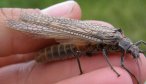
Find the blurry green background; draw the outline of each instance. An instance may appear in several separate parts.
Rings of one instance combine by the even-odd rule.
[[[116,27],[118,28],[122,28],[123,29],[125,34],[135,42],[136,41],[142,39],[142,40],[146,40],[146,28],[145,30],[146,24],[146,0],[76,0],[80,5],[83,13],[81,14],[83,15],[82,19],[89,19],[100,20],[108,22],[112,24]],[[39,8],[41,9],[52,5],[66,0],[0,0],[0,7],[15,7],[32,8]]]

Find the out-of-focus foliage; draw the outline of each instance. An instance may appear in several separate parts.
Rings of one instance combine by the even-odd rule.
[[[116,27],[118,28],[122,28],[123,29],[125,34],[130,38],[135,41],[139,40],[141,39],[146,40],[146,28],[145,30],[146,24],[146,0],[76,0],[80,5],[82,9],[82,15],[83,15],[82,19],[89,19],[100,20],[108,22],[112,24]],[[52,5],[61,2],[65,0],[1,0],[0,3],[0,7],[7,7],[32,8],[39,8],[41,9]]]

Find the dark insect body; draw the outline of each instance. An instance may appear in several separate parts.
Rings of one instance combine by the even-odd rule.
[[[120,75],[112,66],[109,61],[107,52],[111,50],[117,51],[119,51],[122,53],[121,58],[121,67],[122,67],[132,75],[137,81],[138,84],[139,82],[136,78],[124,65],[124,59],[125,53],[130,53],[133,57],[135,59],[139,59],[140,53],[142,53],[143,52],[139,49],[139,45],[143,43],[144,44],[146,45],[145,41],[140,41],[136,43],[133,43],[130,39],[125,36],[124,35],[121,29],[117,29],[113,27],[109,27],[95,24],[96,23],[92,23],[84,21],[66,18],[60,17],[55,17],[34,13],[36,14],[23,12],[20,16],[19,20],[8,19],[7,22],[9,28],[20,31],[29,33],[46,38],[53,38],[58,42],[62,44],[60,45],[45,48],[39,51],[39,54],[35,61],[42,62],[48,62],[58,60],[66,59],[74,57],[76,57],[79,65],[80,73],[82,73],[82,70],[80,65],[79,56],[84,53],[85,54],[89,56],[93,54],[98,51],[102,51],[103,55],[111,68],[117,75],[117,76],[121,76]],[[2,10],[3,14],[5,13]],[[113,49],[110,48],[113,47]],[[68,44],[65,43],[70,43]]]

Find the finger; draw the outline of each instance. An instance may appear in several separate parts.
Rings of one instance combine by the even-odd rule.
[[[125,60],[125,66],[126,66],[126,68],[128,68],[130,72],[131,71],[137,77],[138,80],[141,80],[142,84],[146,81],[146,76],[145,73],[146,73],[146,70],[145,70],[146,69],[146,59],[145,59],[145,56],[143,54],[140,55],[141,62],[139,61],[139,67],[140,67],[140,71],[139,72],[138,65],[136,64],[135,60],[131,58],[133,56],[129,55],[129,57],[126,57],[126,60]],[[139,73],[140,72],[140,73]]]
[[[47,83],[51,84],[59,81],[67,79],[73,77],[79,76],[79,74],[80,74],[78,65],[76,59],[70,59],[66,60],[54,62],[49,63],[45,64],[37,64],[34,62],[20,64],[14,65],[8,67],[4,67],[4,68],[0,70],[0,77],[2,78],[6,78],[6,79],[1,81],[5,81],[7,80],[7,82],[14,80],[16,80],[17,77],[13,77],[17,75],[18,75],[20,80],[26,78],[26,80],[27,84],[29,84],[29,82],[36,84],[41,84],[43,82],[44,84]],[[80,60],[82,69],[84,74],[96,70],[100,69],[104,67],[109,67],[109,66],[102,55],[103,54],[98,54],[98,56],[88,57],[81,57]],[[115,53],[109,55],[109,57],[110,61],[113,66],[120,66],[120,59],[119,55],[121,54],[113,54]],[[124,65],[128,66],[127,64],[129,64],[130,62],[130,66],[128,68],[132,73],[135,72],[137,72],[135,67],[137,66],[133,64],[134,62],[130,60],[129,61],[130,57],[130,56],[131,55],[127,56],[129,59],[126,60],[124,61],[128,63]],[[146,70],[146,59],[142,60],[142,64],[141,66],[143,75],[142,77],[142,81],[146,80],[146,75],[145,77],[146,72],[143,70]],[[109,70],[113,75],[115,79],[117,76],[110,68]],[[117,71],[122,76],[124,75],[121,72]],[[19,74],[17,73],[15,72],[19,72]],[[105,80],[107,80],[106,77]],[[131,65],[132,64],[132,67]],[[131,69],[133,70],[130,70]],[[104,75],[104,72],[103,73]],[[135,73],[134,74],[135,76]]]
[[[66,3],[62,2],[64,3],[60,3],[56,5],[54,5],[48,8],[46,8],[42,10],[41,9],[41,13],[46,14],[50,16],[60,16],[67,17],[75,19],[80,19],[81,17],[81,10],[79,5],[77,5],[79,4],[73,1],[69,1]],[[63,10],[68,9],[65,11]],[[56,9],[58,10],[55,10]],[[62,12],[63,11],[65,12]]]
[[[123,74],[119,77],[116,77],[115,75],[110,68],[102,68],[95,71],[90,72],[82,75],[76,76],[72,78],[66,79],[62,81],[55,83],[58,84],[133,84],[132,81],[132,80],[128,73],[120,68],[116,67],[113,67],[121,74]]]
[[[2,67],[8,65],[19,63],[23,62],[27,62],[34,59],[34,58],[36,54],[37,53],[31,53],[27,54],[18,54],[5,57],[0,57],[0,67]]]
[[[140,65],[141,72],[140,70],[141,74],[142,72],[141,76],[139,73],[139,70],[137,65],[135,61],[132,57],[131,55],[126,55],[126,57],[124,63],[125,67],[134,75],[136,76],[137,80],[140,80],[139,75],[140,75],[142,84],[146,79],[146,76],[143,74],[146,74],[146,70],[145,72],[146,66],[145,68],[146,64],[146,59],[143,58],[146,58],[142,55],[139,57],[142,59]],[[89,58],[84,59],[84,61],[82,61],[82,66],[85,66],[82,68],[85,68],[84,71],[87,72],[91,71],[95,69],[95,67],[98,68],[102,67],[109,66],[102,55],[97,55],[102,57],[93,57],[93,59],[89,60]],[[112,53],[114,54],[109,54],[109,58],[110,62],[113,66],[117,66],[121,67],[121,57],[120,59],[121,53]],[[134,82],[138,82],[133,78],[133,76],[131,76],[133,79]],[[93,66],[96,64],[98,66]],[[92,63],[94,64],[91,64]]]
[[[1,26],[0,31],[1,31],[0,36],[0,44],[1,42],[0,49],[0,56],[4,56],[12,54],[21,53],[25,53],[37,50],[38,49],[43,48],[45,46],[50,44],[50,45],[54,43],[55,41],[51,39],[52,40],[40,39],[31,39],[27,37],[23,33],[16,31],[10,31],[9,28],[6,28],[6,24],[4,22],[4,18],[3,21],[0,21],[2,24],[0,26]],[[52,8],[44,9],[47,11],[42,11],[42,13],[44,13],[56,16],[62,16],[66,17],[79,19],[81,15],[80,9],[78,4],[73,1],[67,1],[69,2],[65,2],[58,5],[58,4]],[[13,16],[14,18],[18,18],[20,15],[21,11],[24,11],[21,9],[3,9],[3,13],[0,14],[2,18],[3,17],[7,17],[6,16],[8,17]],[[24,10],[27,11],[39,11],[37,10]],[[53,12],[50,11],[54,10],[53,11]],[[7,15],[2,15],[5,14]],[[62,4],[64,5],[61,5]],[[79,12],[76,12],[77,11]],[[11,15],[12,14],[14,15]]]

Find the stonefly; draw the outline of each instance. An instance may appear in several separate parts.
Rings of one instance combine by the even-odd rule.
[[[138,59],[140,55],[143,51],[139,49],[139,45],[143,43],[146,46],[146,42],[142,41],[137,41],[139,42],[134,43],[127,37],[124,34],[121,29],[116,29],[118,28],[104,26],[89,22],[67,18],[61,17],[54,17],[45,15],[38,13],[30,13],[22,12],[18,20],[10,19],[7,18],[7,23],[9,28],[20,31],[29,33],[36,36],[44,38],[54,38],[57,42],[61,43],[57,45],[53,45],[52,47],[47,47],[38,51],[38,56],[36,57],[36,61],[39,62],[48,62],[66,59],[76,57],[78,62],[79,68],[81,74],[83,73],[82,70],[80,63],[79,58],[83,53],[87,56],[91,56],[99,51],[102,51],[104,57],[111,68],[117,75],[117,76],[121,76],[120,75],[113,67],[109,61],[108,56],[108,51],[119,51],[122,53],[121,58],[121,67],[122,67],[127,71],[136,79],[138,84],[140,84],[140,82],[124,65],[124,57],[126,53],[130,53],[133,57],[134,59],[138,60]],[[5,14],[2,8],[1,11],[4,15]]]

